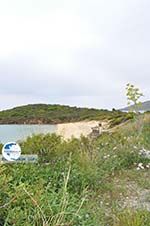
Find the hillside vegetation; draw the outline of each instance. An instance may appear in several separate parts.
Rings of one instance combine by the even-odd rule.
[[[105,119],[112,120],[112,124],[116,120],[116,124],[129,119],[133,116],[132,115],[128,115],[119,111],[112,111],[95,109],[83,108],[71,107],[69,106],[57,105],[35,104],[34,105],[30,105],[18,107],[9,110],[1,111],[0,114],[0,124],[54,124],[66,122],[72,122],[86,120],[100,120]]]
[[[11,226],[107,226],[150,226],[150,206],[149,202],[150,198],[150,160],[139,154],[140,150],[150,150],[150,114],[140,115],[140,118],[127,122],[108,133],[104,133],[96,139],[92,140],[88,138],[82,137],[78,139],[73,138],[65,142],[61,137],[54,134],[49,135],[37,135],[29,138],[20,144],[22,148],[22,153],[31,154],[36,153],[39,157],[38,163],[30,164],[0,164],[0,171],[1,176],[0,185],[1,190],[0,195],[0,225]]]

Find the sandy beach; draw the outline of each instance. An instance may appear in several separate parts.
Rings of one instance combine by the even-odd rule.
[[[107,129],[108,125],[108,122],[102,121],[84,121],[80,122],[68,123],[58,124],[56,130],[56,134],[60,135],[65,139],[70,139],[71,137],[80,138],[81,135],[88,136],[92,131],[92,127],[98,126],[100,122],[102,125],[103,129]]]

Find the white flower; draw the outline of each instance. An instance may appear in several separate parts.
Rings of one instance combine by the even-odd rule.
[[[104,155],[104,157],[102,158],[106,159],[110,157],[109,153],[108,155]]]
[[[143,163],[139,163],[137,169],[137,170],[142,169],[144,169]]]
[[[144,149],[139,150],[139,154],[144,157],[150,159],[150,150],[147,150],[143,148]]]

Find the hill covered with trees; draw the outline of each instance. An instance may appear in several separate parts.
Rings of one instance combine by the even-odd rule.
[[[127,114],[120,111],[115,110],[115,109],[112,111],[95,109],[91,108],[85,108],[73,107],[61,105],[57,105],[37,104],[32,104],[34,105],[29,105],[17,107],[14,108],[9,110],[0,111],[0,124],[55,124],[67,122],[73,122],[85,120],[103,120],[105,119],[112,120],[112,124],[114,122],[118,123],[124,120],[131,118],[131,115],[127,115]]]

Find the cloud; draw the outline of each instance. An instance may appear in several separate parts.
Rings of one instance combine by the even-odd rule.
[[[82,106],[91,106],[103,108],[119,107],[127,104],[124,90],[126,83],[131,82],[141,88],[145,94],[145,99],[149,99],[149,90],[148,85],[150,81],[150,70],[149,66],[150,52],[150,48],[149,41],[150,37],[149,24],[150,17],[149,12],[150,3],[148,0],[142,1],[138,0],[128,1],[118,0],[112,1],[108,0],[104,1],[92,0],[74,1],[67,0],[61,1],[43,1],[27,0],[23,2],[6,0],[0,3],[0,27],[1,31],[0,42],[0,86],[1,108],[21,104],[42,102],[68,104]]]

